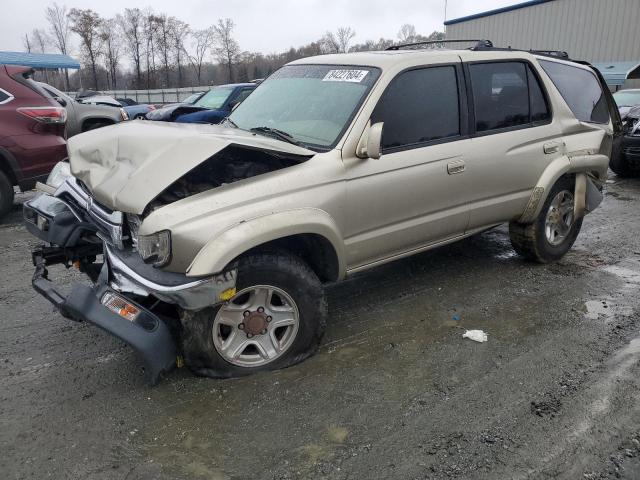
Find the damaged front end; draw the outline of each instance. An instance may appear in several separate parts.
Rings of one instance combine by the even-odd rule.
[[[130,344],[142,357],[149,382],[156,383],[163,372],[170,370],[175,364],[177,350],[172,332],[178,329],[171,323],[171,305],[187,310],[203,308],[221,301],[235,288],[236,270],[230,270],[218,275],[199,279],[189,278],[182,274],[162,271],[144,262],[130,243],[131,230],[124,222],[124,215],[96,203],[75,178],[69,177],[56,191],[54,195],[41,194],[23,205],[24,223],[30,232],[46,243],[32,252],[33,262],[36,268],[33,278],[33,288],[54,304],[65,317],[77,321],[88,321]],[[92,280],[93,287],[76,283],[69,295],[64,295],[49,278],[48,267],[57,264],[69,267],[74,266]]]
[[[175,256],[187,255],[171,243],[171,222],[160,230],[140,235],[146,217],[157,209],[199,193],[297,164],[310,158],[315,152],[244,132],[174,124],[139,124],[99,133],[89,132],[71,139],[69,145],[70,173],[64,180],[57,179],[55,191],[51,188],[24,204],[24,223],[29,231],[45,243],[32,253],[35,267],[33,287],[57,307],[64,316],[74,320],[92,323],[130,344],[142,357],[149,380],[153,383],[176,363],[181,327],[180,316],[183,311],[195,311],[221,303],[234,296],[237,272],[233,264],[218,273],[201,277],[187,276],[183,269],[165,268]],[[57,264],[75,267],[89,276],[94,285],[76,284],[67,296],[49,279],[48,267]]]

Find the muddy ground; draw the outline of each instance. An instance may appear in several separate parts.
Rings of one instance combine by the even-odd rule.
[[[109,479],[412,479],[465,478],[494,479],[557,478],[563,479],[640,478],[640,345],[638,288],[640,284],[640,182],[612,177],[602,209],[587,217],[575,248],[559,264],[544,266],[525,263],[514,254],[504,228],[363,273],[329,289],[330,323],[319,354],[304,363],[286,370],[224,382],[193,377],[185,368],[173,372],[157,387],[146,386],[135,354],[122,343],[93,327],[67,321],[31,289],[29,248],[35,243],[20,224],[20,205],[0,226],[0,478]],[[461,338],[466,328],[486,330],[489,342],[480,344]],[[78,279],[73,273],[52,269],[66,284]]]

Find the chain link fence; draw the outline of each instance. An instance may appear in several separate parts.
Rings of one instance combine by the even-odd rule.
[[[129,98],[134,100],[139,103],[159,104],[176,103],[181,102],[189,96],[195,93],[205,92],[212,88],[209,86],[199,86],[195,87],[169,88],[160,89],[142,90],[129,90],[125,89],[111,90],[103,90],[99,93],[117,98]],[[69,92],[75,98],[77,92]]]

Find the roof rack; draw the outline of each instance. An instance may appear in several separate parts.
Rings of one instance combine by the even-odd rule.
[[[471,49],[482,48],[491,48],[494,46],[490,40],[478,39],[461,39],[459,40],[437,40],[425,41],[410,43],[394,45],[385,49],[389,51],[393,51],[403,49],[410,47],[415,47],[438,44],[453,43],[460,43],[467,42],[465,43],[475,42],[475,46]]]

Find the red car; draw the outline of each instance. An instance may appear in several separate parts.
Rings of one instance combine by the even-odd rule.
[[[67,111],[51,98],[30,78],[33,72],[30,67],[0,65],[0,219],[11,210],[14,197],[14,186],[18,186],[23,190],[32,189],[37,181],[45,179],[55,164],[67,156],[64,132]]]

